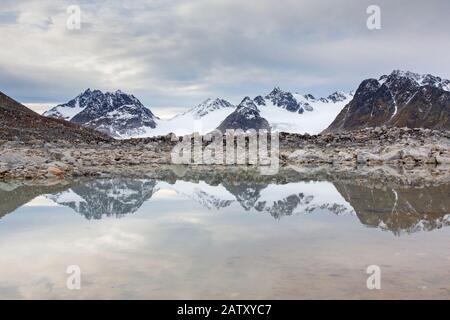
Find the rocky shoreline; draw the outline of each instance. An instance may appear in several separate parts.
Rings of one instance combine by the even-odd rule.
[[[450,164],[450,131],[441,131],[426,129],[392,128],[378,127],[349,132],[314,136],[287,135],[282,149],[290,149],[290,153],[287,157],[287,163],[315,163],[372,165],[385,164],[406,165],[411,166],[429,164],[437,165],[444,164]]]
[[[432,175],[450,175],[450,132],[425,129],[391,128],[372,128],[357,131],[335,134],[318,135],[280,134],[280,166],[287,167],[305,168],[323,165],[349,169],[359,167],[370,167],[384,165],[409,168],[426,167]],[[0,141],[0,180],[19,179],[31,180],[48,179],[61,179],[73,177],[114,175],[138,173],[150,169],[172,164],[171,152],[176,143],[171,135],[152,138],[108,141],[76,142],[57,140],[50,142],[35,140],[25,142],[17,141]],[[217,171],[228,166],[215,166]]]

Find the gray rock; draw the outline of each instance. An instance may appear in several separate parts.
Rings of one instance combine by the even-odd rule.
[[[438,155],[435,157],[437,164],[450,164],[450,156]]]
[[[0,156],[0,162],[6,163],[8,166],[12,166],[14,167],[24,163],[26,163],[26,158],[19,154],[13,153],[5,153]]]

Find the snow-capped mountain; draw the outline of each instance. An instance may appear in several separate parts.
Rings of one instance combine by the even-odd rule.
[[[326,98],[322,98],[321,102],[322,101],[327,103],[331,102],[334,103],[344,102],[342,101],[348,101],[351,96],[352,98],[354,93],[352,93],[348,94],[344,92],[340,91],[337,91],[333,93]]]
[[[119,90],[115,92],[108,92],[104,93],[99,90],[92,90],[88,89],[66,104],[59,105],[44,113],[44,116],[62,119],[83,125],[90,128],[106,133],[114,137],[119,138],[133,136],[144,133],[146,128],[155,128],[157,125],[156,121],[158,120],[149,109],[144,106],[137,98],[132,95],[124,93]]]
[[[45,116],[62,119],[83,125],[106,133],[116,138],[145,137],[163,135],[174,133],[178,135],[186,135],[195,132],[205,134],[217,128],[251,129],[268,129],[293,133],[304,133],[317,134],[329,125],[341,110],[352,98],[352,94],[336,92],[325,98],[316,99],[311,94],[301,95],[297,93],[293,94],[276,87],[269,94],[251,99],[247,97],[237,106],[221,98],[209,99],[168,120],[159,119],[135,97],[124,93],[119,90],[112,93],[89,89],[67,103],[59,105],[44,113]]]
[[[254,101],[247,96],[237,107],[235,111],[228,116],[217,128],[217,129],[223,133],[228,129],[240,129],[245,131],[251,129],[259,130],[263,129],[268,131],[270,128],[269,122],[260,115],[260,111]]]
[[[332,122],[343,108],[353,97],[353,93],[335,92],[325,98],[316,98],[310,94],[302,95],[298,93],[293,94],[282,90],[276,86],[266,97],[258,96],[254,100],[260,111],[260,115],[269,122],[272,131],[276,131],[292,133],[301,133],[318,134]]]
[[[117,138],[146,137],[170,134],[185,135],[195,133],[205,134],[217,128],[222,129],[234,128],[243,130],[269,128],[274,131],[305,134],[317,134],[385,125],[392,126],[422,127],[436,129],[450,129],[450,81],[429,74],[423,75],[407,71],[394,70],[390,75],[384,75],[378,79],[367,79],[362,82],[355,94],[337,91],[326,97],[317,98],[310,94],[291,93],[276,87],[269,94],[257,96],[253,99],[245,98],[237,107],[222,98],[209,99],[168,120],[159,119],[136,98],[120,91],[103,93],[98,90],[87,90],[66,104],[59,105],[44,113],[45,116],[62,119],[86,126],[106,133]]]
[[[198,105],[187,110],[187,111],[177,115],[169,120],[158,120],[156,128],[147,128],[146,132],[138,136],[143,137],[162,135],[166,135],[170,133],[174,133],[179,136],[186,135],[196,132],[203,134],[213,131],[223,120],[235,110],[236,106],[225,100],[220,98],[212,99],[209,98]]]
[[[215,111],[222,110],[229,108],[235,109],[234,108],[236,107],[229,102],[223,99],[218,98],[214,99],[209,98],[197,106],[190,109],[186,112],[181,115],[186,115],[188,114],[193,115],[194,118],[200,118],[205,116]]]
[[[368,79],[363,81],[356,92],[353,100],[343,109],[332,123],[324,132],[327,133],[358,129],[366,127],[387,126],[408,127],[413,128],[418,127],[434,129],[450,129],[450,81],[429,74],[421,75],[407,71],[394,70],[391,74],[382,76],[378,79]]]
[[[261,106],[266,106],[268,105],[267,101],[273,105],[291,112],[302,114],[305,110],[312,111],[313,109],[308,102],[299,101],[289,92],[282,91],[279,87],[275,87],[271,93],[267,95],[263,100],[261,96],[256,97],[255,100],[256,103]]]
[[[380,77],[379,82],[382,84],[388,82],[392,82],[399,79],[406,79],[420,86],[424,86],[429,85],[446,91],[450,91],[450,80],[445,79],[429,74],[422,75],[414,72],[398,70],[394,70],[390,75],[384,75]]]
[[[168,120],[159,120],[156,129],[149,129],[140,137],[159,135],[165,135],[172,132],[178,135],[184,135],[196,132],[203,134],[210,132],[217,128],[232,127],[247,130],[253,128],[267,128],[264,121],[267,121],[271,130],[293,133],[303,133],[316,134],[320,132],[330,124],[342,109],[353,97],[353,93],[335,92],[324,98],[316,98],[310,94],[302,95],[284,91],[277,87],[265,96],[258,96],[253,99],[245,98],[238,107],[223,99],[208,99],[197,106]],[[228,125],[220,126],[229,117],[227,121]],[[250,121],[242,119],[246,117],[253,119]],[[230,125],[231,121],[235,125]]]

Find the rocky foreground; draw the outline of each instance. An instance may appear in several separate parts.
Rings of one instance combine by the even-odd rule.
[[[280,163],[283,167],[292,166],[309,170],[309,166],[330,165],[339,168],[348,168],[365,166],[370,167],[387,164],[392,166],[409,168],[426,167],[430,175],[450,175],[450,132],[424,129],[390,128],[376,128],[336,134],[316,135],[280,134]],[[71,142],[55,138],[53,142],[34,140],[24,142],[0,140],[0,179],[27,179],[32,180],[122,174],[130,175],[154,167],[172,164],[171,152],[176,144],[170,135],[152,138],[124,140],[81,142]]]

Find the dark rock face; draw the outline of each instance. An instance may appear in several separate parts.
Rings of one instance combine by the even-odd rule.
[[[285,92],[280,89],[280,88],[277,87],[273,89],[273,90],[270,94],[266,96],[266,99],[270,100],[273,104],[277,106],[285,109],[292,112],[302,113],[304,112],[304,108],[302,106],[294,97],[291,92]]]
[[[260,116],[260,112],[258,108],[253,101],[247,96],[238,106],[235,111],[228,116],[220,125],[217,129],[224,133],[228,129],[235,129],[233,130],[241,129],[245,131],[250,129],[261,130],[270,130],[270,126],[267,120]]]
[[[265,100],[262,96],[257,96],[256,98],[255,96],[254,102],[259,106],[264,106],[266,105]]]
[[[328,101],[332,101],[334,103],[340,102],[345,100],[347,99],[346,95],[342,92],[337,92],[337,91],[329,95],[326,99]]]
[[[303,96],[308,100],[314,101],[317,99],[311,94],[307,94]]]
[[[43,114],[49,117],[58,118],[71,121],[102,132],[114,137],[118,137],[140,132],[145,128],[156,128],[156,118],[151,111],[144,106],[137,98],[132,95],[126,94],[119,90],[113,93],[109,92],[104,93],[98,90],[92,90],[88,89],[74,99],[65,104],[57,106]]]
[[[395,71],[388,75],[382,76],[379,80],[373,79],[364,80],[360,85],[352,101],[348,103],[324,133],[329,133],[373,127],[382,126],[437,129],[450,130],[450,102],[449,81],[430,75],[420,75],[409,72]]]
[[[399,127],[406,127],[415,128],[417,127],[430,128],[442,130],[450,130],[450,92],[428,85],[419,89],[419,90],[403,108],[394,119],[393,124]]]
[[[72,142],[77,141],[89,142],[94,141],[108,141],[112,139],[96,131],[82,127],[76,124],[57,119],[52,119],[39,115],[11,98],[0,92],[0,139],[5,140],[32,141],[32,140],[53,141],[60,139]]]

